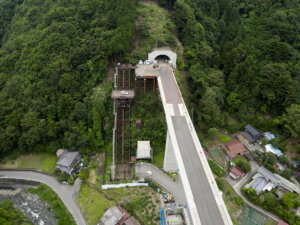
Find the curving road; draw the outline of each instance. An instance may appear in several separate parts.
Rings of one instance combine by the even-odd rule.
[[[186,205],[186,200],[184,190],[182,184],[180,180],[178,180],[175,182],[167,175],[164,173],[158,168],[150,164],[146,163],[137,163],[136,166],[136,175],[140,177],[149,178],[156,182],[157,183],[167,191],[171,193],[174,197],[177,203]],[[151,175],[149,173],[150,171]]]
[[[71,214],[73,217],[77,225],[86,225],[86,222],[81,212],[79,207],[76,202],[75,198],[78,191],[80,187],[81,181],[77,179],[74,185],[75,186],[64,185],[59,183],[54,177],[36,172],[32,171],[2,171],[4,170],[0,171],[0,178],[6,178],[21,179],[37,181],[43,183],[47,185],[55,191],[68,209]]]

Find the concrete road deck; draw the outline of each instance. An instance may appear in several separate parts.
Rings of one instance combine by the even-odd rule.
[[[180,151],[191,188],[194,199],[202,225],[215,225],[224,224],[223,220],[221,216],[208,180],[207,176],[200,160],[187,123],[185,117],[181,116],[173,116],[172,119]]]
[[[176,81],[171,67],[165,64],[161,64],[159,72],[158,83],[167,121],[168,129],[171,139],[173,152],[174,151],[184,189],[187,204],[193,225],[232,225],[232,222],[208,164],[205,155],[198,138]]]

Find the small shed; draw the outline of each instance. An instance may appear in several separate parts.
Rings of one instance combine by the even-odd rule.
[[[265,132],[264,135],[265,138],[269,141],[273,140],[274,138],[275,140],[275,135],[274,134],[269,132]]]
[[[121,221],[124,215],[122,211],[116,206],[109,208],[104,214],[100,221],[100,225],[114,225],[119,223],[119,221]]]
[[[56,156],[58,157],[64,153],[65,149],[58,149],[56,152]]]
[[[136,119],[135,126],[141,128],[142,126],[142,120],[140,119]]]
[[[272,144],[268,144],[266,145],[265,146],[266,152],[270,152],[274,154],[278,157],[279,157],[284,154],[277,148],[275,148]]]
[[[139,159],[151,159],[152,161],[152,153],[153,155],[152,148],[150,146],[150,141],[138,141],[137,144],[137,152],[136,157],[137,161]]]
[[[246,174],[238,167],[236,166],[232,168],[229,174],[233,179],[238,179],[244,176]]]

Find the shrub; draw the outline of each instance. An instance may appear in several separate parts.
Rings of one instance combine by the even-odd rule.
[[[208,162],[213,173],[218,176],[220,177],[226,174],[226,173],[223,168],[213,161],[212,160],[208,160]]]
[[[289,161],[288,158],[283,155],[279,156],[279,161],[284,164],[288,165]]]
[[[70,177],[70,175],[66,173],[60,173],[60,174],[57,178],[58,182],[62,183],[64,181],[68,181],[68,180]]]
[[[226,135],[220,135],[219,138],[222,143],[225,143],[230,142],[231,139],[229,139],[231,138]]]
[[[234,202],[239,206],[243,206],[244,205],[244,201],[240,196],[236,196],[235,198],[234,196]]]
[[[78,177],[79,177],[80,180],[84,180],[88,179],[89,175],[89,172],[86,168],[85,170],[81,170]]]
[[[251,166],[248,160],[242,157],[237,157],[234,161],[237,166],[244,172],[246,173],[250,171],[251,170]]]
[[[214,180],[216,180],[217,185],[219,189],[219,190],[223,191],[225,187],[224,180],[222,178],[218,177]]]
[[[285,169],[282,173],[282,176],[286,178],[286,179],[290,179],[294,174],[294,172],[290,169],[289,168]]]
[[[219,132],[217,128],[209,128],[207,134],[208,132],[208,136],[210,139],[214,139],[218,133]]]
[[[268,140],[265,138],[263,138],[262,141],[262,145],[264,146],[268,144]]]

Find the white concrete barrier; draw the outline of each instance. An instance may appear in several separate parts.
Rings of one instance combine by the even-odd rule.
[[[120,184],[110,184],[102,185],[102,189],[106,190],[104,189],[118,188],[129,187],[144,186],[148,186],[148,183],[124,183]]]

